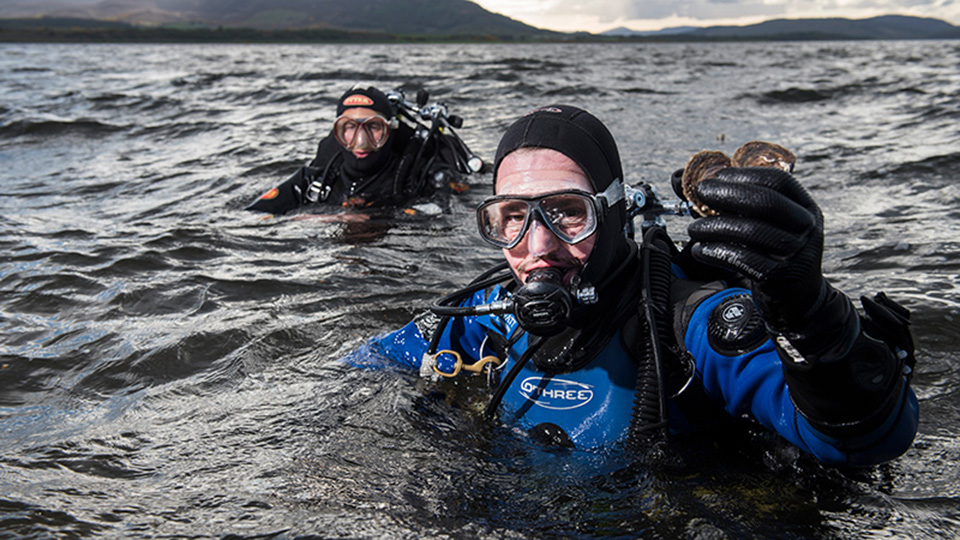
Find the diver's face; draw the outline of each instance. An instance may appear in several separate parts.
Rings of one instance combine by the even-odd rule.
[[[508,154],[501,162],[497,173],[496,194],[500,196],[512,195],[529,197],[566,190],[576,189],[590,193],[594,191],[585,173],[572,159],[555,150],[539,148],[524,148]],[[513,271],[522,283],[526,283],[530,272],[539,268],[553,267],[564,271],[564,282],[569,283],[587,261],[596,241],[596,233],[572,246],[559,239],[548,227],[538,220],[532,220],[521,241],[511,249],[502,249],[505,258]]]
[[[373,109],[362,107],[347,108],[339,118],[344,119],[353,119],[356,123],[349,123],[351,127],[346,128],[346,137],[351,143],[348,148],[358,159],[362,159],[379,150],[382,145],[378,147],[372,137],[385,139],[389,134],[389,128],[384,127],[382,122],[369,122],[365,129],[360,127],[363,121],[375,117],[383,117]]]

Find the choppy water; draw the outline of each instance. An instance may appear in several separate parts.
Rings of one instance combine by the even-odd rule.
[[[0,45],[0,536],[198,537],[595,537],[780,538],[950,537],[960,532],[960,394],[956,388],[960,345],[960,70],[960,41],[770,44],[309,46]],[[438,294],[449,290],[498,258],[475,237],[471,208],[490,188],[479,185],[443,218],[341,226],[288,218],[261,220],[240,208],[309,158],[333,117],[334,99],[357,79],[412,91],[422,84],[466,121],[461,133],[474,150],[490,159],[501,131],[521,112],[553,101],[580,105],[605,120],[619,141],[629,181],[650,180],[668,195],[667,176],[697,149],[729,150],[756,137],[783,143],[799,155],[798,175],[821,202],[827,219],[826,275],[853,296],[881,289],[913,309],[919,364],[914,384],[922,405],[920,433],[912,450],[888,466],[857,472],[826,469],[759,433],[678,441],[638,461],[622,455],[550,452],[531,445],[502,426],[486,426],[472,412],[450,406],[407,374],[345,370],[334,361],[370,336],[400,326]],[[684,221],[676,217],[669,229],[682,240]]]

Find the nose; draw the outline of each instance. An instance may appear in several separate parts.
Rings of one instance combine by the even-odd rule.
[[[538,219],[532,219],[529,228],[526,239],[528,252],[531,256],[543,256],[555,250],[558,244],[558,239],[551,230]]]
[[[363,126],[359,126],[354,137],[353,143],[350,148],[353,149],[364,149],[368,148],[369,141],[369,137],[366,130]]]

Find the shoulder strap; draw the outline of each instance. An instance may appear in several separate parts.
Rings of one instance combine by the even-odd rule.
[[[420,164],[426,144],[415,137],[411,137],[404,150],[394,176],[393,190],[395,196],[411,197],[421,194],[424,185],[423,172],[424,168]]]

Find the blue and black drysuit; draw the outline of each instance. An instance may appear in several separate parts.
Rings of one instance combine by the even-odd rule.
[[[535,313],[563,313],[561,322],[540,327],[538,318],[527,319],[523,298],[537,283],[530,272],[521,286],[512,275],[484,275],[471,287],[478,292],[449,295],[431,309],[444,316],[435,323],[425,316],[397,331],[378,338],[348,361],[362,363],[368,353],[432,374],[434,361],[441,372],[452,373],[447,350],[460,354],[467,365],[491,355],[505,360],[486,410],[541,441],[584,449],[642,442],[665,424],[675,433],[712,424],[716,419],[750,417],[825,463],[835,465],[873,465],[899,456],[910,446],[917,429],[918,405],[908,383],[914,362],[907,311],[882,295],[862,299],[863,315],[822,277],[823,216],[815,201],[791,174],[776,167],[726,167],[693,185],[691,194],[711,211],[686,227],[691,240],[680,253],[660,226],[649,227],[639,247],[629,236],[625,197],[616,196],[623,172],[614,138],[598,118],[577,107],[555,104],[529,112],[509,127],[500,142],[494,162],[495,178],[505,157],[521,149],[557,151],[574,162],[590,182],[598,214],[594,244],[576,279],[594,288],[596,303],[584,302],[569,310],[542,310]],[[514,315],[475,315],[495,308],[452,310],[452,304],[483,305],[512,295],[524,332]],[[527,219],[547,220],[542,212],[529,214]]]
[[[689,365],[666,366],[667,418],[672,433],[694,430],[706,418],[721,416],[751,418],[826,464],[858,466],[877,464],[897,457],[910,446],[918,425],[918,402],[909,384],[910,363],[896,357],[882,343],[867,336],[859,323],[852,326],[842,346],[847,357],[821,358],[810,381],[809,373],[791,374],[793,389],[785,377],[783,354],[768,335],[748,290],[721,282],[703,282],[685,279],[683,271],[674,263],[669,310],[677,358]],[[627,317],[588,363],[571,370],[544,370],[528,361],[506,390],[498,411],[502,420],[528,430],[541,426],[559,426],[577,448],[598,448],[626,439],[632,423],[638,368],[632,349],[645,337],[630,326],[637,318]],[[496,352],[497,345],[510,344],[501,373],[507,373],[529,345],[533,336],[519,331],[514,315],[472,316],[450,319],[443,329],[436,349],[458,351],[466,364]],[[427,313],[397,331],[378,337],[351,357],[354,362],[372,353],[429,374],[432,370],[422,365],[437,319]],[[461,305],[487,304],[511,294],[499,285],[475,293]],[[881,357],[881,369],[837,367],[865,362],[860,351],[863,339],[871,339],[872,353]],[[860,384],[857,378],[888,379],[880,387]],[[836,408],[861,408],[845,420]],[[871,318],[852,313],[853,318],[872,326]],[[807,403],[805,416],[794,403]],[[867,300],[875,315],[877,303]],[[817,381],[818,376],[831,377],[831,381]],[[835,391],[837,395],[816,395]],[[873,403],[865,411],[863,403]]]

